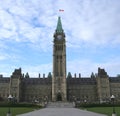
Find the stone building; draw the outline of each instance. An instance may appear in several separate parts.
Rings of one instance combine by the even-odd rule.
[[[54,34],[54,38],[53,53],[53,71],[52,86],[52,101],[57,101],[55,100],[60,99],[64,101],[68,100],[67,99],[66,86],[66,49],[65,38],[65,34],[62,28],[62,26],[61,21],[59,16],[56,30]]]
[[[77,78],[76,73],[73,77],[70,72],[66,76],[66,43],[64,29],[63,31],[61,20],[59,16],[58,18],[57,27],[54,34],[53,49],[53,74],[49,73],[47,77],[43,74],[43,77],[40,76],[40,74],[36,77],[30,77],[28,73],[27,72],[25,76],[22,72],[21,68],[17,69],[16,68],[10,77],[4,77],[0,74],[0,101],[5,100],[9,97],[7,96],[11,94],[16,101],[19,102],[32,102],[51,101],[76,101],[74,100],[81,102],[99,102],[101,103],[110,101],[110,95],[114,95],[116,99],[116,101],[120,102],[120,77],[110,77],[104,69],[98,68],[98,72],[96,74],[92,73],[90,77],[81,77],[80,73],[78,77]]]

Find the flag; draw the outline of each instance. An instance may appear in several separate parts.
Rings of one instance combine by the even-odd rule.
[[[63,9],[59,9],[59,12],[64,12],[64,10]]]

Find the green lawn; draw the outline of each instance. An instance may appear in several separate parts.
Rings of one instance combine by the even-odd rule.
[[[29,108],[25,107],[12,107],[11,110],[12,116],[17,116],[15,115],[22,114],[28,112],[34,111],[35,109],[35,107],[27,107]],[[8,112],[8,108],[6,107],[0,107],[0,116],[6,116],[7,112]]]
[[[92,107],[88,108],[85,108],[86,110],[99,113],[104,114],[108,115],[106,116],[111,116],[112,114],[112,107]],[[117,116],[120,116],[120,107],[115,107],[115,109]]]

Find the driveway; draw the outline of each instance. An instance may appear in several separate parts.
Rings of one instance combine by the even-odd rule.
[[[99,114],[91,112],[84,110],[82,110],[74,108],[46,108],[38,110],[32,112],[20,115],[17,116],[107,116],[105,115]]]

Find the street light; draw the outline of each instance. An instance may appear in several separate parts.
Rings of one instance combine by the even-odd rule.
[[[115,101],[115,96],[113,94],[111,97],[111,100],[113,104],[113,111],[112,116],[116,116],[115,108],[114,99]]]
[[[84,102],[86,105],[87,100],[85,98]]]
[[[7,116],[11,116],[10,105],[11,99],[13,98],[12,95],[9,95],[8,98],[9,102],[9,106]]]

